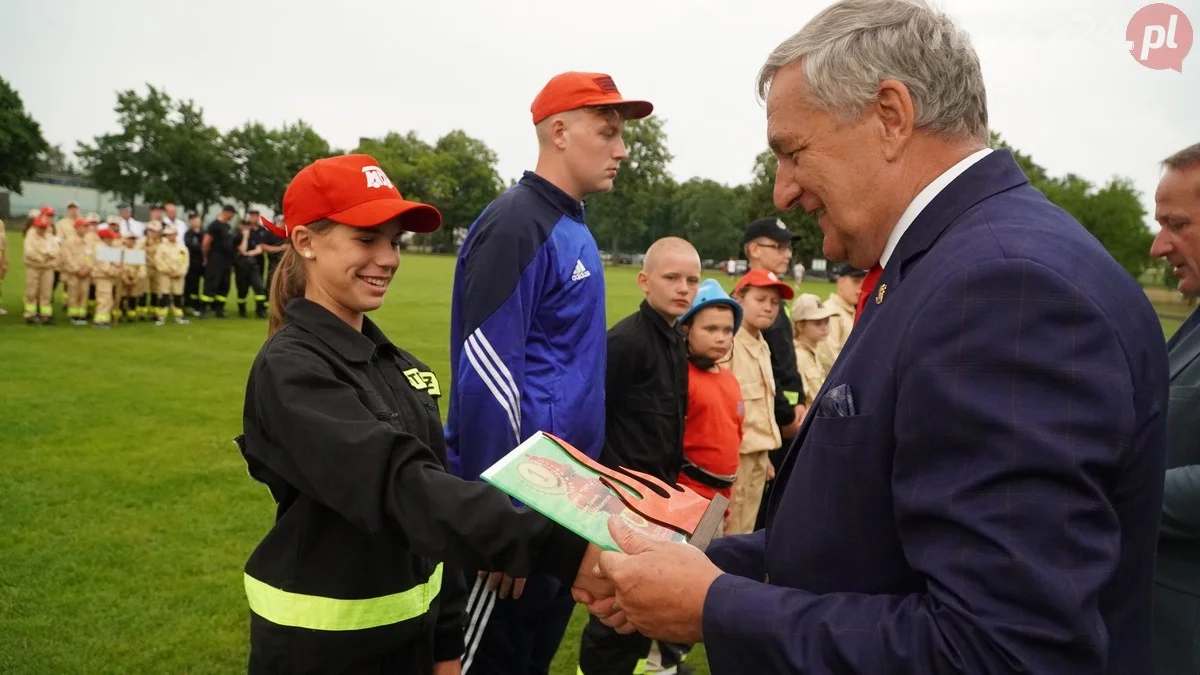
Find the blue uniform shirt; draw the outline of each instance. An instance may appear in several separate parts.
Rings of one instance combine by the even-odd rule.
[[[585,224],[582,204],[538,175],[527,171],[519,182],[491,203],[471,226],[459,252],[453,288],[451,319],[451,384],[446,436],[450,469],[461,478],[473,479],[535,432],[547,431],[569,442],[593,458],[598,456],[603,443],[605,416],[604,393],[606,344],[605,286],[598,248]]]

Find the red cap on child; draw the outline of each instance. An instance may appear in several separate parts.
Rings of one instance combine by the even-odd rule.
[[[756,268],[749,271],[739,280],[734,289],[734,294],[738,293],[744,288],[749,286],[767,288],[776,288],[784,300],[791,300],[794,296],[794,292],[791,286],[780,280],[774,272]]]

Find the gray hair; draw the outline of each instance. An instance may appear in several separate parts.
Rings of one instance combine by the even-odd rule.
[[[774,77],[781,68],[801,59],[809,94],[808,101],[843,123],[856,120],[877,95],[879,82],[886,79],[897,79],[907,87],[914,103],[916,127],[952,140],[988,140],[986,95],[980,64],[969,37],[946,16],[919,0],[840,0],[818,14],[800,31],[780,44],[770,55],[759,73],[758,93],[764,100]]]
[[[1200,165],[1200,143],[1196,143],[1175,153],[1163,160],[1162,164],[1166,169],[1173,170],[1181,170],[1196,165]]]

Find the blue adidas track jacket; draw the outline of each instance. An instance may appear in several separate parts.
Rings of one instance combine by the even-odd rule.
[[[491,203],[471,226],[459,252],[453,288],[451,316],[451,385],[446,435],[449,464],[455,475],[472,480],[532,434],[543,430],[561,437],[592,457],[597,457],[603,444],[605,417],[604,392],[606,344],[606,321],[603,270],[596,242],[584,223],[583,205],[538,175],[527,171],[519,182]]]

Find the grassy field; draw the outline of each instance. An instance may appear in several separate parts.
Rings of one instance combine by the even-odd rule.
[[[0,591],[0,673],[92,674],[115,673],[231,673],[245,670],[247,612],[240,579],[244,560],[271,523],[273,507],[265,489],[249,479],[232,439],[239,431],[245,377],[265,334],[265,321],[235,319],[158,327],[143,322],[105,332],[68,325],[60,314],[57,327],[28,327],[21,321],[23,278],[19,236],[9,235],[11,270],[1,286],[8,316],[0,317]],[[393,340],[425,360],[448,382],[448,315],[453,259],[407,255],[385,306],[373,316]],[[609,269],[607,273],[610,324],[636,309],[639,298],[632,269]],[[556,660],[555,673],[574,673],[583,614],[578,612]],[[804,286],[824,297],[832,286],[817,281]],[[705,674],[702,649],[690,661]],[[1173,332],[1175,323],[1164,320],[1164,330]]]

